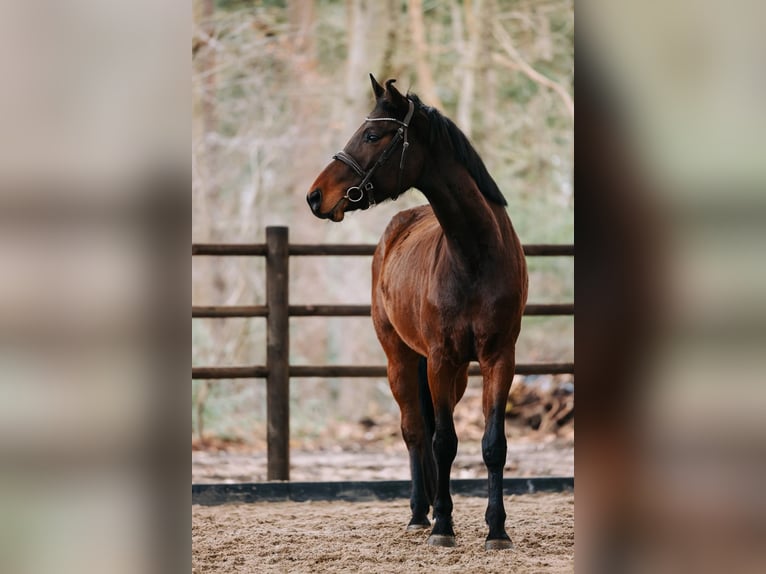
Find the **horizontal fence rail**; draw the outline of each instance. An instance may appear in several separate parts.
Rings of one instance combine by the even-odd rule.
[[[289,305],[289,257],[294,256],[372,256],[377,246],[368,244],[323,245],[301,244],[289,244],[287,227],[267,227],[265,244],[224,244],[192,243],[192,256],[261,256],[266,258],[266,304],[233,306],[192,306],[192,318],[241,318],[266,317],[267,349],[266,365],[224,366],[198,366],[192,368],[192,380],[265,378],[267,382],[267,480],[289,480],[289,378],[322,377],[386,377],[386,366],[342,365],[290,365],[289,360],[289,317],[370,317],[371,305]],[[574,363],[547,363],[517,364],[515,371],[518,375],[563,374],[574,373]],[[524,312],[525,316],[561,316],[574,314],[574,303],[556,303],[552,304],[528,304]],[[546,257],[557,256],[574,257],[574,245],[531,244],[523,246],[525,255]],[[478,365],[472,364],[469,368],[469,375],[475,376],[480,374]]]
[[[289,305],[288,310],[289,316],[315,316],[338,317],[369,317],[371,313],[371,305]],[[192,318],[233,318],[268,317],[268,305],[253,305],[251,306],[192,306]],[[564,304],[528,304],[524,311],[524,316],[551,316],[574,315],[574,303]]]
[[[360,377],[387,377],[387,366],[363,366],[325,365],[317,366],[307,365],[303,366],[295,365],[290,365],[288,371],[290,378],[323,377],[351,378]],[[251,366],[223,367],[192,367],[192,379],[230,379],[253,378],[268,378],[269,370],[266,366],[255,365]],[[516,365],[515,370],[516,375],[567,374],[574,374],[574,363],[524,363]],[[480,376],[479,364],[472,363],[468,371],[468,376]]]
[[[289,244],[288,249],[288,255],[293,256],[372,256],[377,245],[371,244]],[[267,244],[228,244],[192,243],[192,256],[267,256]],[[531,244],[523,246],[524,254],[528,256],[574,256],[574,245],[548,244]]]

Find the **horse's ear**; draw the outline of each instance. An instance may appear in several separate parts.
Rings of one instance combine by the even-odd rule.
[[[369,74],[373,91],[375,95],[376,99],[380,99],[383,95],[385,90],[378,82],[375,78],[372,73]]]
[[[397,107],[405,107],[407,102],[406,97],[401,94],[395,87],[394,84],[397,81],[394,79],[390,79],[386,81],[386,90],[389,96],[390,101]]]

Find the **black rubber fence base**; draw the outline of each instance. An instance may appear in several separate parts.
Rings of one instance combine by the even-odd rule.
[[[410,498],[410,481],[395,481],[287,482],[240,483],[228,484],[192,484],[192,504],[213,505],[218,504],[287,501],[320,501],[337,500],[354,502]],[[531,477],[529,478],[504,478],[503,485],[505,494],[527,494],[539,492],[561,492],[574,490],[574,477]],[[451,482],[451,494],[474,496],[487,496],[487,481],[483,479],[456,479]]]

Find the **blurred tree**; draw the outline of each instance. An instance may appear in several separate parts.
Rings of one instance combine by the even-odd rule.
[[[496,137],[498,133],[496,129],[498,100],[497,95],[497,74],[492,63],[492,54],[494,47],[494,41],[492,35],[487,32],[492,30],[496,15],[496,0],[477,0],[477,5],[479,29],[485,32],[479,34],[477,52],[476,70],[477,78],[477,90],[482,96],[482,105],[478,108],[474,108],[474,114],[477,119],[477,124],[474,134],[475,139],[482,142],[481,150],[494,147],[498,141]]]
[[[290,59],[295,69],[303,76],[312,76],[316,73],[317,63],[315,24],[316,15],[314,2],[303,0],[289,0],[287,4],[288,17],[290,24],[292,54]]]
[[[482,0],[464,0],[462,12],[459,3],[453,3],[452,16],[457,23],[465,22],[465,26],[458,24],[455,28],[460,37],[456,38],[458,53],[462,55],[459,67],[459,74],[461,80],[456,112],[456,122],[468,137],[472,136],[476,68],[478,48],[480,40],[480,32],[474,8],[475,4],[480,4]]]
[[[385,41],[385,47],[380,68],[380,78],[384,79],[397,77],[398,73],[394,59],[396,52],[396,45],[399,40],[399,33],[401,15],[400,4],[399,0],[387,0],[386,7],[386,19],[388,23],[388,28]]]
[[[429,52],[424,25],[422,0],[409,0],[408,7],[413,46],[413,55],[416,63],[418,90],[428,104],[443,110],[443,106],[437,92],[431,71],[429,60]]]
[[[298,0],[288,0],[287,5],[289,45],[289,51],[285,56],[291,72],[287,87],[288,103],[288,110],[291,126],[300,126],[302,131],[314,132],[317,128],[317,122],[320,115],[319,99],[307,96],[319,81],[317,66],[316,17],[315,5],[314,1]],[[284,174],[284,185],[289,193],[285,195],[286,206],[279,206],[282,211],[289,213],[297,202],[292,201],[306,192],[301,186],[310,169],[304,163]],[[315,143],[311,138],[295,137],[292,150],[296,158],[313,158],[316,151]]]
[[[347,133],[357,128],[360,119],[369,111],[369,83],[364,80],[370,72],[380,76],[380,71],[384,66],[384,57],[387,42],[390,38],[390,16],[387,12],[393,5],[389,2],[384,3],[370,0],[346,0],[346,24],[348,40],[345,81],[345,90],[347,107],[345,120]]]
[[[193,0],[193,11],[195,30],[192,42],[193,63],[195,80],[192,93],[193,103],[192,133],[193,139],[193,161],[198,177],[193,179],[193,184],[197,183],[194,198],[198,209],[196,214],[201,217],[200,224],[205,225],[206,219],[204,207],[206,199],[218,195],[215,189],[214,166],[216,155],[208,146],[207,135],[216,131],[215,105],[216,105],[215,83],[215,52],[214,48],[215,36],[212,20],[214,9],[214,0]]]

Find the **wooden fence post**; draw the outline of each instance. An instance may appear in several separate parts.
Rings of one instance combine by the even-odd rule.
[[[289,272],[288,227],[266,227],[267,252],[266,261],[266,297],[268,310],[267,323],[267,461],[267,480],[289,480],[289,292]]]

